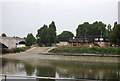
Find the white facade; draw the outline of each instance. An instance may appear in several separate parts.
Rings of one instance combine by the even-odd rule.
[[[25,44],[20,44],[18,45],[16,46],[18,47],[25,47]]]
[[[60,42],[58,46],[68,46],[69,44],[69,42]]]

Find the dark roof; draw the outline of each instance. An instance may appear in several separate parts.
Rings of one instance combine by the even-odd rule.
[[[65,42],[69,42],[69,38],[70,39],[74,37],[62,37],[61,36],[60,41]]]
[[[88,39],[83,37],[78,37],[76,38],[77,37],[69,39],[69,42],[88,42]]]
[[[67,42],[80,42],[78,43],[83,42],[81,43],[85,42],[83,43],[88,42],[88,43],[95,42],[109,42],[109,38],[107,37],[102,37],[102,38],[99,36],[92,36],[90,37],[64,37],[60,38],[60,41],[64,42],[62,41]]]

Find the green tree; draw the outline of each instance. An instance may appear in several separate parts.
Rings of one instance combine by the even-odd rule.
[[[96,21],[96,23],[95,21],[92,25],[92,36],[102,36],[100,35],[105,36],[106,32],[106,24],[105,24],[101,22]]]
[[[115,26],[114,24],[114,27],[111,33],[110,38],[111,43],[116,45],[120,46],[120,24],[116,24]]]
[[[68,31],[64,31],[58,36],[63,37],[73,37],[74,35],[72,32]]]
[[[114,22],[114,28],[115,26],[116,24],[117,26],[117,22]]]
[[[59,41],[61,37],[73,37],[74,35],[72,32],[68,31],[63,31],[62,33],[58,35],[58,41]]]
[[[2,37],[6,37],[8,36],[4,33],[2,33],[1,35]]]
[[[32,33],[28,33],[26,40],[26,45],[30,46],[35,44],[36,42],[36,40]]]
[[[37,30],[37,36],[36,34],[37,39],[37,43],[41,46],[41,45],[50,46],[54,43],[56,43],[57,39],[56,32],[56,27],[54,21],[52,21],[52,22],[49,26],[49,28],[47,25],[43,25],[43,27],[41,27],[41,28]]]
[[[50,45],[54,43],[56,43],[56,37],[57,39],[56,34],[56,27],[54,21],[52,21],[52,22],[49,26],[49,32],[48,30],[49,35],[48,33],[49,37],[49,41]]]
[[[97,22],[92,23],[94,24],[89,24],[88,22],[84,22],[83,24],[78,25],[78,28],[76,30],[76,36],[84,36],[82,37],[87,36],[101,36],[102,33],[102,36],[105,36],[106,29],[106,25],[104,23],[96,21]]]
[[[87,23],[89,22],[85,22],[82,24],[78,25],[78,28],[76,30],[76,36],[88,36],[89,35],[90,37],[91,33],[91,24]]]
[[[106,36],[108,36],[109,38],[110,33],[112,29],[111,30],[111,26],[112,25],[108,24],[106,32]]]
[[[37,30],[37,36],[36,34],[37,40],[37,42],[40,46],[43,45],[47,46],[48,45],[50,40],[49,35],[50,37],[49,32],[49,30],[47,25],[43,25],[43,27],[41,27],[41,28]]]

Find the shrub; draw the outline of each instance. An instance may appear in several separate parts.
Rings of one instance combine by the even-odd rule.
[[[1,54],[4,53],[9,53],[9,49],[0,49]]]
[[[2,50],[2,54],[9,53],[15,53],[24,51],[29,49],[30,47],[31,46],[27,46],[25,47],[14,48],[12,49],[0,49],[0,52]]]

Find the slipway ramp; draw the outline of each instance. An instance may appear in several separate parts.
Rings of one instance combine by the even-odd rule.
[[[35,54],[44,53],[48,53],[48,51],[49,51],[55,48],[56,47],[34,47],[26,51],[25,52],[25,53],[30,54]]]

